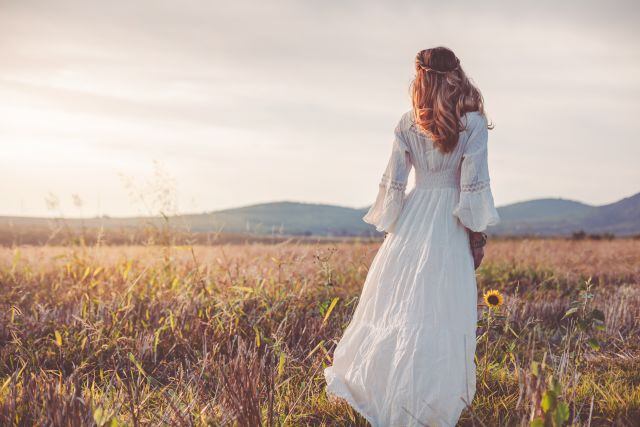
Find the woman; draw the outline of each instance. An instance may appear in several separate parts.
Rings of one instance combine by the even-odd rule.
[[[328,395],[344,399],[374,426],[454,426],[463,410],[473,399],[476,385],[474,356],[476,344],[477,298],[475,271],[482,259],[486,227],[499,221],[489,183],[487,148],[488,124],[484,114],[482,96],[465,75],[455,54],[447,48],[439,47],[420,51],[415,58],[416,75],[411,87],[413,108],[402,116],[396,128],[391,156],[381,181],[377,199],[363,219],[387,234],[373,261],[352,319],[334,351],[333,364],[324,370]],[[415,167],[415,188],[405,196],[406,184],[411,167]]]

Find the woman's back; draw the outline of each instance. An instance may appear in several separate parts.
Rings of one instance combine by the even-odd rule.
[[[403,206],[416,197],[415,193],[433,190],[441,190],[436,196],[441,196],[443,191],[447,192],[447,203],[439,203],[440,208],[458,217],[462,225],[474,231],[479,231],[499,221],[490,188],[487,141],[488,136],[486,116],[476,111],[465,113],[461,118],[463,129],[460,133],[456,144],[449,152],[444,152],[435,145],[432,139],[417,128],[412,110],[402,115],[395,129],[391,155],[381,181],[378,197],[364,219],[368,223],[375,225],[378,231],[394,232],[400,222]],[[415,168],[415,188],[409,195],[404,196],[411,167]],[[430,220],[426,212],[424,220]]]
[[[419,130],[415,123],[413,111],[410,110],[403,114],[398,124],[397,130],[407,146],[411,163],[415,170],[415,182],[418,187],[429,187],[448,186],[452,183],[460,185],[461,162],[471,135],[473,131],[478,131],[480,127],[486,128],[486,118],[477,111],[467,113],[461,118],[465,127],[461,133],[458,142],[453,150],[445,153],[437,148],[430,137]]]

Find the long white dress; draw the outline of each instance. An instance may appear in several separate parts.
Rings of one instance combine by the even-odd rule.
[[[352,319],[335,349],[331,366],[324,370],[327,395],[343,398],[374,427],[427,426],[455,426],[464,407],[474,398],[476,384],[474,355],[476,346],[477,292],[475,273],[466,227],[475,231],[482,231],[499,221],[490,187],[487,159],[487,119],[478,112],[467,113],[463,118],[464,127],[454,151],[442,154],[427,136],[416,128],[412,113],[408,111],[401,118],[395,130],[392,152],[381,182],[377,199],[363,219],[379,230],[388,232],[371,265]],[[405,195],[410,168],[415,167],[415,187]]]

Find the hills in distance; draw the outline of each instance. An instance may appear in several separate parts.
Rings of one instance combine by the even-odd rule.
[[[489,229],[491,233],[499,235],[568,235],[581,230],[593,234],[613,234],[619,236],[640,235],[640,193],[631,196],[610,204],[596,206],[565,199],[539,199],[506,205],[497,209],[502,219],[499,224]]]
[[[537,199],[497,207],[501,220],[500,224],[489,228],[488,232],[495,235],[538,235],[542,236],[561,235],[569,235],[580,230],[594,234],[602,234],[609,233],[621,236],[640,234],[640,192],[638,194],[607,205],[596,206],[565,199]],[[192,225],[192,231],[208,231],[212,223],[223,226],[225,230],[235,232],[277,233],[301,235],[328,235],[341,236],[370,235],[375,233],[373,227],[361,221],[368,208],[357,209],[337,206],[288,202],[277,202],[243,207],[198,215],[190,215],[185,217],[186,222]]]
[[[322,204],[313,204],[293,202],[273,202],[198,214],[187,214],[171,218],[172,223],[194,232],[244,233],[258,235],[352,236],[371,236],[376,234],[374,228],[361,220],[368,208],[353,208]],[[497,207],[502,221],[488,230],[488,234],[508,236],[565,236],[580,231],[592,234],[613,234],[619,236],[640,235],[640,193],[610,204],[597,206],[560,198],[536,199]],[[89,228],[102,227],[106,229],[135,227],[145,222],[161,222],[160,218],[117,218],[102,217],[82,219],[64,219],[70,227],[81,226]],[[52,219],[41,218],[10,217],[0,217],[0,226],[23,227],[42,226]]]

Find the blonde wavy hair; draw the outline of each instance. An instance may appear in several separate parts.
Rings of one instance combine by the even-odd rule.
[[[436,47],[418,52],[415,59],[416,76],[410,87],[414,115],[416,126],[431,138],[438,149],[445,153],[453,150],[457,143],[459,134],[464,128],[461,118],[466,112],[477,111],[484,115],[484,107],[483,98],[480,92],[472,83],[463,70],[458,59],[452,50],[445,47]],[[487,128],[492,129],[494,125],[490,124]]]

